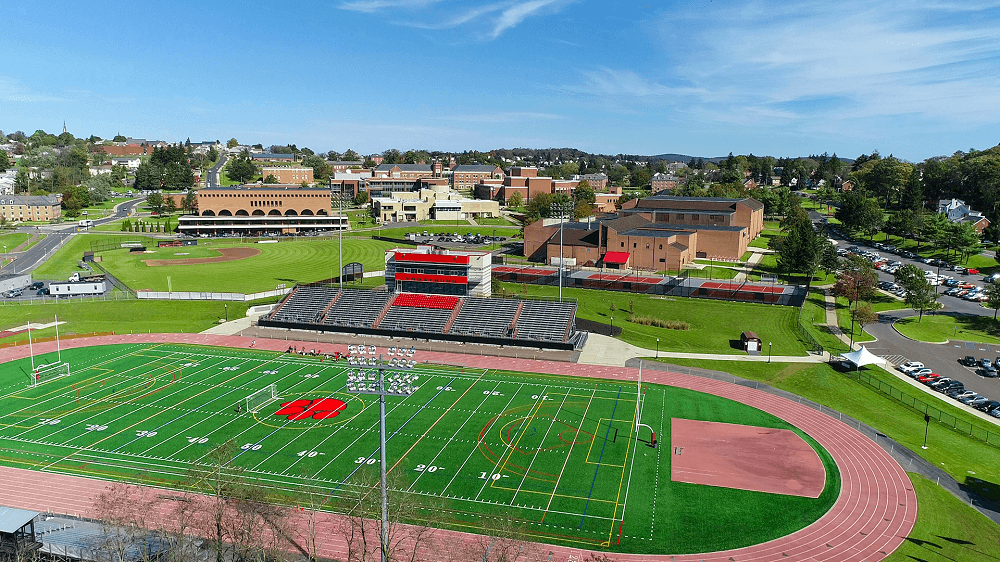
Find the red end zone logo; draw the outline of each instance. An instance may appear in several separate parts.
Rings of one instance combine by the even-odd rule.
[[[287,416],[287,420],[302,420],[311,418],[319,420],[336,417],[340,412],[346,408],[346,404],[341,400],[330,398],[324,398],[313,400],[305,399],[295,400],[281,404],[281,408],[273,414],[277,416]]]

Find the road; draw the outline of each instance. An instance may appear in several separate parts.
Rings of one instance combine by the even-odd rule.
[[[216,188],[221,187],[221,183],[219,173],[225,165],[227,161],[227,156],[222,155],[216,165],[209,170],[206,176],[206,188]]]

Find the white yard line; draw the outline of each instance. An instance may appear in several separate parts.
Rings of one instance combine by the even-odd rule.
[[[515,442],[512,436],[509,444],[504,453],[498,456],[498,461],[474,499],[478,500],[480,496],[487,486],[492,484],[492,475],[502,473],[502,470],[498,472],[501,462],[505,457],[509,458],[513,453],[516,447]],[[548,386],[546,385],[537,395],[538,397],[528,411],[529,417],[525,417],[524,428],[521,432],[521,436],[525,432],[531,421],[530,415],[540,404]],[[521,439],[518,436],[518,441]],[[503,464],[506,465],[506,460]]]
[[[547,438],[563,406],[571,391],[567,391],[558,408],[555,414],[553,414],[550,424],[542,438],[542,439],[526,470],[524,475],[510,503],[516,505],[516,498],[527,478],[533,464],[542,448],[541,446]]]
[[[564,473],[567,464],[571,455],[576,442],[575,438],[573,444],[571,444],[569,453],[567,453],[566,459],[561,469],[555,485],[549,499],[549,501],[545,509],[545,513],[550,510],[551,504],[558,489],[558,486],[561,481],[561,478]],[[596,385],[581,420],[580,425],[577,429],[578,433],[581,430],[586,417],[593,400],[596,395],[597,390]]]

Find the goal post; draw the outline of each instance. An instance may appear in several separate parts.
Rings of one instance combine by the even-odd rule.
[[[255,413],[268,403],[277,399],[276,384],[273,383],[259,390],[246,397],[246,411]]]
[[[52,380],[70,375],[70,363],[62,362],[46,365],[40,365],[36,366],[35,370],[30,373],[30,386],[35,387],[39,385]]]

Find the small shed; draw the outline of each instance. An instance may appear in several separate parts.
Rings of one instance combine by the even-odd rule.
[[[759,354],[762,348],[762,344],[760,339],[754,331],[744,331],[741,335],[742,348],[749,353],[754,354]]]
[[[40,513],[21,509],[0,506],[0,554],[5,558],[36,550],[41,547],[41,543],[36,540],[34,523]]]
[[[93,251],[85,251],[83,255],[83,261],[86,262],[94,262],[94,255],[95,255]]]

